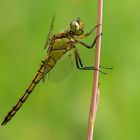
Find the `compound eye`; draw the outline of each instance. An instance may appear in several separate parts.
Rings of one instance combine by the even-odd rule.
[[[74,24],[76,30],[78,31],[79,29],[79,24],[76,20]]]
[[[79,29],[79,23],[76,21],[72,21],[70,25],[72,30],[74,31],[78,31]]]

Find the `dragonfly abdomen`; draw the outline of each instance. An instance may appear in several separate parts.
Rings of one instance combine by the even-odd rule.
[[[12,118],[20,108],[27,99],[28,97],[32,92],[36,86],[42,78],[44,73],[45,64],[43,60],[42,63],[38,71],[37,72],[36,76],[35,77],[28,88],[27,89],[24,94],[19,100],[17,103],[7,115],[2,123],[2,125],[6,125],[8,121],[10,121]]]

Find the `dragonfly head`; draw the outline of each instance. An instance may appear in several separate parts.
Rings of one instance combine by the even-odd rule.
[[[78,19],[71,21],[70,26],[70,28],[74,35],[78,35],[78,36],[83,34],[84,32],[84,25],[81,19],[80,18],[76,18]]]

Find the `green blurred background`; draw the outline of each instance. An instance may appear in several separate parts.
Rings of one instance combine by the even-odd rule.
[[[106,66],[113,66],[113,70],[108,71],[108,75],[100,74],[100,92],[101,90],[100,101],[95,126],[95,131],[94,140],[136,140],[140,139],[140,108],[140,44],[140,26],[140,17],[139,13],[140,1],[126,0],[120,0],[114,1],[109,0],[104,1],[103,20],[103,34],[102,42],[101,65]],[[35,74],[40,64],[40,60],[45,56],[45,52],[43,48],[50,24],[53,13],[56,13],[54,32],[57,32],[66,27],[68,27],[70,20],[80,17],[85,22],[85,31],[87,32],[97,23],[97,0],[27,0],[0,0],[0,62],[1,66],[0,71],[0,121],[1,123],[7,113],[21,96],[22,95]],[[41,82],[19,112],[15,116],[6,126],[0,127],[0,140],[81,140],[85,140],[86,134],[92,85],[93,73],[92,71],[79,71],[75,68],[62,82],[56,84],[48,81],[44,83]],[[95,49],[90,50],[79,46],[79,50],[85,64],[93,64]],[[90,44],[95,36],[95,33],[85,40],[84,41]]]

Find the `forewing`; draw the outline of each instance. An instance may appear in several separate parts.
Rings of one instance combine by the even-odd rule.
[[[59,82],[63,80],[72,70],[74,67],[74,57],[73,48],[72,50],[68,52],[59,60],[58,61],[55,66],[48,74],[48,79],[53,82]]]
[[[52,33],[53,28],[54,24],[55,16],[54,14],[52,20],[51,24],[48,35],[46,39],[45,46],[44,44],[44,49],[48,48],[48,44],[49,44]]]

